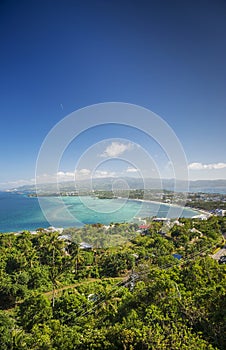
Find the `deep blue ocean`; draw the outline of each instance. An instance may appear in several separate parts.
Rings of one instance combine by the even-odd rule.
[[[28,197],[25,195],[7,192],[0,192],[0,232],[14,232],[26,230],[34,230],[40,227],[46,228],[50,226],[61,227],[81,226],[85,224],[98,223],[108,224],[112,222],[129,222],[138,217],[149,217],[154,216],[167,217],[179,217],[177,216],[192,217],[198,213],[186,207],[181,214],[181,207],[169,207],[168,205],[149,202],[141,202],[133,200],[126,201],[118,199],[100,199],[89,197],[49,197],[41,198],[41,208],[38,198]]]

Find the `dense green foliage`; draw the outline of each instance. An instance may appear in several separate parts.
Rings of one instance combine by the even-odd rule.
[[[210,256],[214,250],[224,244],[223,237],[226,225],[226,218],[212,217],[206,221],[191,219],[182,219],[178,222],[170,222],[167,227],[158,222],[150,222],[150,227],[141,233],[136,225],[124,224],[111,225],[107,230],[103,225],[86,226],[79,229],[67,229],[64,233],[70,236],[70,240],[60,239],[58,232],[46,233],[41,231],[35,235],[25,232],[21,234],[0,234],[0,339],[1,349],[18,350],[22,349],[39,350],[105,349],[114,350],[150,349],[157,350],[179,349],[188,350],[206,349],[210,350],[217,349],[222,350],[226,348],[226,318],[225,314],[226,304],[225,294],[226,288],[225,265],[221,265]],[[83,241],[93,243],[93,249],[84,250],[78,244]],[[107,241],[124,244],[107,247]],[[174,258],[174,254],[180,255],[181,259]]]
[[[188,206],[194,208],[201,209],[209,211],[214,210],[216,208],[226,210],[226,202],[218,201],[211,201],[197,200],[195,201],[191,201],[187,203]]]
[[[226,208],[226,196],[225,194],[215,193],[206,193],[198,192],[196,193],[189,193],[187,199],[187,203],[186,205],[191,207],[215,212],[217,209],[221,209],[225,210]]]

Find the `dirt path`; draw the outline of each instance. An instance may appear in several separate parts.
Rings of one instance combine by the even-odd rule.
[[[65,290],[72,289],[84,284],[88,284],[94,282],[99,282],[111,280],[116,281],[122,281],[126,279],[127,279],[128,276],[123,276],[121,277],[112,277],[100,279],[96,278],[90,278],[80,282],[75,283],[70,285],[64,286],[55,290],[55,297],[59,297],[59,294]],[[52,289],[51,291],[43,292],[40,293],[50,298],[52,298],[53,293]],[[14,307],[11,308],[3,310],[6,312],[11,312],[16,308]],[[25,300],[21,300],[17,301],[15,306],[16,306],[22,303]]]
[[[90,278],[84,281],[78,282],[74,284],[66,286],[64,286],[55,290],[55,294],[56,298],[62,291],[69,289],[73,289],[79,286],[84,284],[88,284],[94,282],[100,282],[110,280],[119,281],[124,279],[126,277],[111,277],[107,278],[100,279],[96,278]],[[45,292],[42,294],[48,296],[52,297],[52,291],[47,291],[49,292]]]

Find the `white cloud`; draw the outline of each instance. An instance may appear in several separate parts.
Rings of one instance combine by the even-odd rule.
[[[77,170],[75,174],[76,176],[76,180],[81,180],[88,179],[90,178],[91,170],[86,168],[82,168],[82,169]]]
[[[57,174],[58,178],[68,178],[66,179],[70,178],[74,178],[75,174],[74,172],[67,172],[59,171]]]
[[[88,169],[85,168],[81,169],[77,172],[81,175],[87,176],[91,174],[89,173],[92,172]]]
[[[192,170],[207,170],[218,169],[222,169],[226,168],[226,163],[215,163],[205,164],[197,162],[193,162],[195,163],[190,163],[188,166],[189,169]]]
[[[28,185],[34,185],[35,183],[34,179],[27,180],[21,179],[19,180],[5,182],[1,182],[0,185],[0,189],[4,189],[2,190],[8,189],[12,189],[12,188],[14,189],[21,186]]]
[[[69,181],[74,181],[76,177],[76,179],[83,179],[89,177],[91,172],[89,169],[79,169],[81,170],[69,171],[58,171],[55,175],[45,174],[36,177],[36,179],[37,183],[41,184],[42,183],[51,183]]]
[[[37,184],[48,183],[54,183],[66,181],[74,180],[75,176],[75,173],[73,172],[69,172],[59,171],[55,174],[47,174],[37,175],[35,181]]]
[[[128,151],[132,149],[133,147],[132,143],[127,143],[127,144],[119,142],[114,141],[109,145],[101,155],[103,157],[117,157],[122,154],[126,151]]]
[[[135,173],[139,171],[140,170],[132,167],[128,167],[126,170],[127,173]]]
[[[117,174],[115,172],[102,170],[98,170],[93,174],[93,178],[100,178],[115,177]]]

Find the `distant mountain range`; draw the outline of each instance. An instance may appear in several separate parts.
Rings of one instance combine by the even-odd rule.
[[[164,179],[161,181],[158,179],[154,179],[148,178],[143,180],[139,178],[126,177],[124,178],[98,178],[90,180],[82,180],[75,182],[71,181],[63,182],[56,184],[57,183],[37,184],[37,192],[39,193],[43,192],[48,193],[63,192],[80,191],[103,190],[107,191],[112,190],[112,187],[122,189],[126,183],[129,189],[154,189],[152,190],[161,189],[174,191],[174,179]],[[226,180],[199,180],[195,181],[190,181],[189,186],[189,192],[196,192],[219,193],[226,193]],[[25,186],[18,187],[16,191],[23,192],[36,192],[36,185],[23,185]],[[187,191],[187,183],[182,180],[177,180],[177,191],[182,192]],[[11,190],[15,192],[15,189]]]

